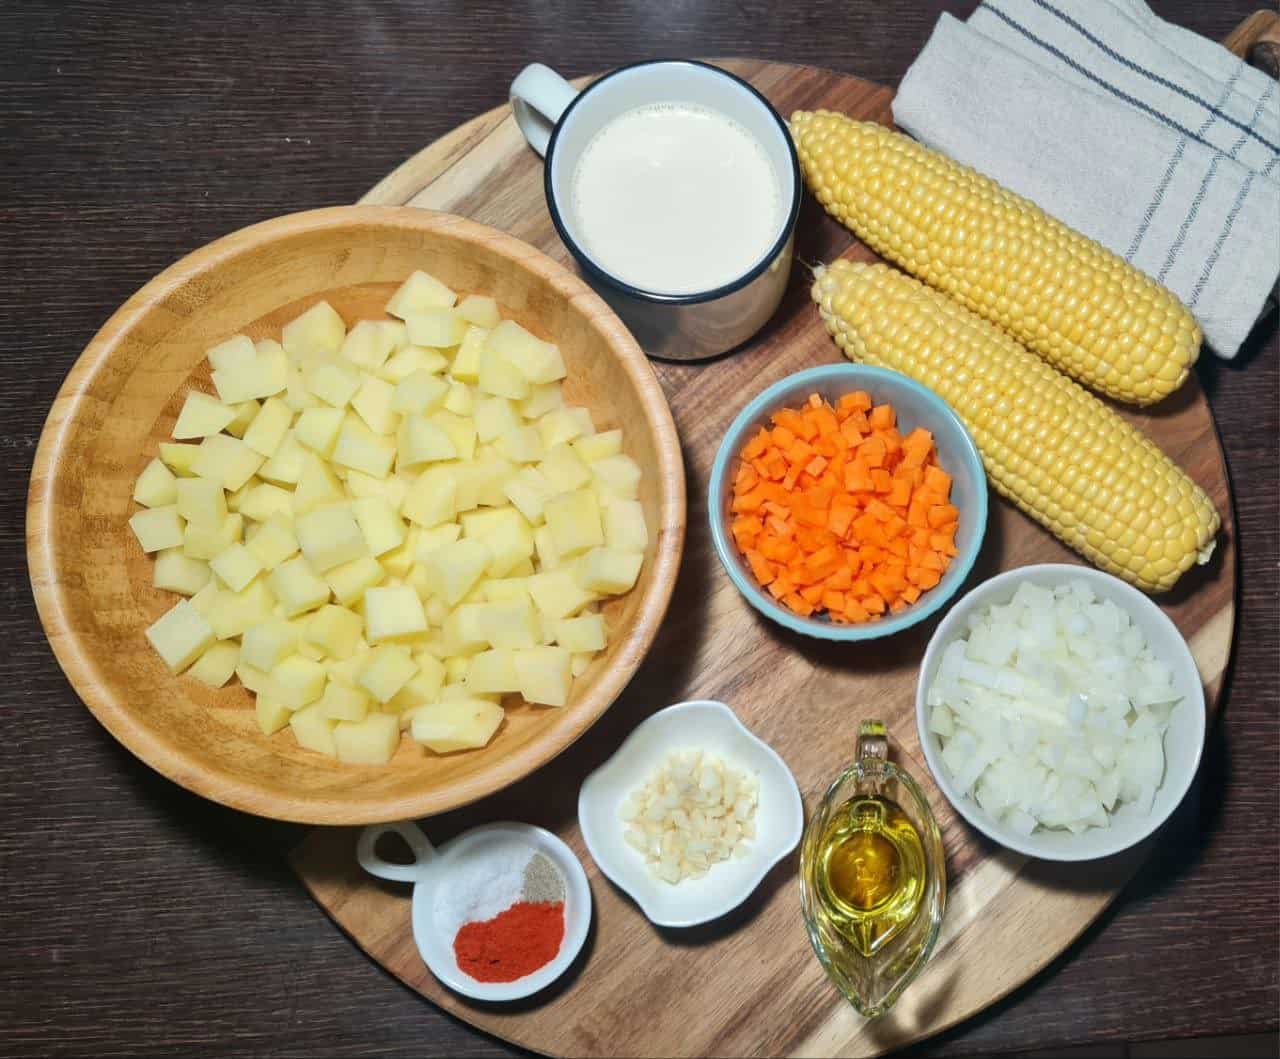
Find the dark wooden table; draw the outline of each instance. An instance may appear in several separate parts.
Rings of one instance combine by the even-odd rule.
[[[6,741],[0,796],[0,1052],[7,1054],[500,1055],[512,1050],[440,1014],[373,966],[311,903],[283,864],[296,831],[209,805],[160,778],[120,749],[79,703],[53,660],[37,621],[26,574],[23,524],[27,477],[44,416],[67,368],[109,313],[148,278],[181,255],[230,230],[287,211],[353,201],[402,159],[467,117],[501,102],[513,73],[537,58],[573,76],[656,54],[761,56],[817,64],[896,85],[945,4],[897,0],[588,3],[580,0],[385,3],[9,2],[0,6],[0,585],[0,693]],[[1163,833],[1156,856],[1101,921],[1048,970],[996,1008],[920,1049],[931,1055],[970,1055],[1074,1043],[1259,1032],[1277,1027],[1280,743],[1277,606],[1280,365],[1274,312],[1236,362],[1201,361],[1233,479],[1241,563],[1239,630],[1224,722],[1215,727],[1198,786]],[[1249,0],[1181,0],[1156,5],[1165,15],[1219,39],[1255,6]]]

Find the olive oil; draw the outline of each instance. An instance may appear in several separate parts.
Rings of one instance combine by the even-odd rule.
[[[927,871],[925,856],[919,834],[899,804],[879,795],[858,795],[836,808],[819,842],[814,879],[822,913],[830,917],[832,927],[851,941],[863,955],[870,957],[913,920],[920,908]]]

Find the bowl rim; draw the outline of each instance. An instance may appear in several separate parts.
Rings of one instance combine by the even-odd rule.
[[[802,797],[794,773],[776,750],[748,727],[730,706],[720,700],[697,699],[679,702],[657,711],[635,726],[613,753],[584,779],[580,787],[577,802],[577,819],[584,846],[603,875],[628,896],[656,927],[683,929],[714,921],[731,912],[750,897],[776,865],[792,853],[802,838],[806,820]],[[790,781],[785,790],[794,810],[791,829],[775,854],[761,858],[757,871],[743,889],[725,897],[723,905],[707,915],[687,915],[661,916],[617,874],[607,855],[603,858],[599,855],[600,842],[593,842],[588,806],[600,797],[590,789],[603,781],[604,774],[622,760],[643,729],[671,723],[683,714],[709,712],[725,717],[743,738],[755,744],[780,767],[781,773]]]
[[[39,617],[51,650],[75,692],[102,725],[137,758],[178,785],[220,804],[255,815],[303,824],[356,825],[427,816],[467,805],[531,774],[567,748],[605,712],[635,673],[655,637],[670,600],[682,556],[686,518],[685,472],[678,435],[667,401],[647,356],[614,312],[580,277],[536,248],[500,230],[455,215],[413,207],[338,206],[281,215],[232,232],[194,250],[156,275],[115,310],[76,359],[59,389],[41,432],[29,481],[26,516],[27,572]],[[102,679],[91,647],[75,632],[60,573],[63,564],[52,528],[59,514],[52,497],[71,463],[67,444],[86,411],[93,383],[107,369],[118,346],[168,294],[235,257],[253,252],[281,237],[367,225],[438,233],[489,246],[548,283],[585,316],[611,349],[634,386],[656,450],[659,523],[651,531],[656,541],[651,578],[629,632],[615,644],[614,664],[600,676],[593,693],[594,709],[525,746],[518,755],[499,758],[481,773],[426,792],[383,796],[363,801],[335,795],[294,794],[231,775],[192,759],[177,743],[139,721],[108,681]]]
[[[1195,779],[1201,762],[1208,723],[1203,681],[1190,646],[1174,622],[1149,596],[1121,579],[1094,567],[1067,563],[1039,563],[1006,570],[978,584],[957,601],[932,634],[918,666],[915,711],[918,740],[935,783],[950,805],[973,827],[999,845],[1029,857],[1056,862],[1081,862],[1112,856],[1137,846],[1159,830],[1182,802]],[[1192,763],[1185,773],[1170,789],[1177,793],[1161,813],[1152,812],[1144,823],[1148,826],[1122,841],[1115,840],[1115,832],[1109,832],[1113,840],[1093,850],[1046,850],[1029,836],[1025,838],[997,832],[987,813],[970,798],[957,793],[947,770],[934,749],[934,736],[928,729],[925,680],[935,658],[952,638],[972,596],[1012,582],[1020,582],[1035,577],[1063,579],[1081,578],[1116,586],[1124,598],[1151,616],[1156,623],[1166,625],[1181,646],[1179,662],[1188,665],[1196,676],[1191,697],[1192,723],[1196,730]],[[1164,787],[1172,778],[1166,773]]]
[[[989,514],[989,499],[984,466],[972,436],[952,408],[935,393],[903,373],[860,363],[844,362],[815,366],[787,375],[758,394],[734,418],[719,445],[708,481],[706,507],[714,548],[724,570],[739,591],[757,611],[794,632],[821,639],[842,642],[860,642],[892,635],[925,620],[950,600],[968,578],[984,543]],[[778,604],[741,571],[736,560],[736,548],[730,540],[715,499],[740,448],[741,439],[751,424],[792,390],[841,378],[866,381],[869,389],[877,385],[907,389],[922,400],[941,419],[947,420],[963,438],[962,459],[972,474],[984,487],[979,489],[975,523],[976,530],[970,550],[956,557],[955,567],[960,573],[951,590],[942,594],[932,590],[917,603],[898,614],[859,625],[841,625],[800,617]]]

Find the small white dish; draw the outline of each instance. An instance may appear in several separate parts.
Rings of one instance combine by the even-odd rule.
[[[384,880],[413,883],[412,928],[414,939],[426,966],[439,981],[459,994],[481,1001],[510,1001],[525,998],[549,986],[567,970],[585,943],[592,914],[592,898],[586,875],[578,859],[564,842],[547,830],[523,823],[495,823],[471,829],[435,849],[415,823],[407,821],[373,825],[362,830],[357,846],[357,858],[364,870]],[[468,856],[480,852],[486,844],[515,840],[546,856],[559,871],[565,886],[565,934],[558,955],[537,971],[511,982],[480,983],[459,969],[453,949],[453,938],[438,929],[435,920],[435,888],[448,882],[449,872]],[[415,856],[412,864],[396,864],[382,859],[375,851],[376,842],[386,833],[399,834]]]
[[[1177,627],[1149,597],[1120,579],[1089,567],[1066,564],[1041,564],[1013,569],[987,580],[960,599],[934,631],[920,667],[916,698],[916,715],[919,739],[931,773],[944,796],[971,825],[1001,845],[1028,856],[1057,861],[1081,861],[1109,856],[1134,846],[1152,834],[1167,820],[1189,789],[1199,765],[1206,732],[1205,702],[1202,682],[1193,655]],[[1098,598],[1112,601],[1127,612],[1145,636],[1156,656],[1172,668],[1174,687],[1181,700],[1173,710],[1165,739],[1165,774],[1148,817],[1112,816],[1108,828],[1090,828],[1078,834],[1059,829],[1039,829],[1022,836],[988,815],[973,798],[960,794],[943,762],[939,737],[929,729],[927,695],[946,645],[966,631],[969,615],[991,604],[1008,603],[1024,580],[1047,588],[1075,580],[1085,580]]]
[[[586,847],[603,873],[634,899],[649,920],[661,927],[689,927],[716,919],[742,903],[776,864],[794,850],[803,832],[804,810],[794,776],[780,756],[744,726],[731,709],[721,702],[701,700],[676,704],[658,712],[637,726],[615,753],[583,782],[578,799],[579,825]],[[618,815],[623,801],[654,774],[670,752],[695,748],[723,759],[727,764],[758,776],[759,798],[756,814],[756,838],[749,844],[750,856],[716,863],[705,876],[671,885],[654,876],[642,855],[624,841],[625,825]]]

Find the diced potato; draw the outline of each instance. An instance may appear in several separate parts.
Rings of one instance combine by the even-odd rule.
[[[550,449],[560,444],[571,442],[579,437],[594,435],[594,427],[588,410],[580,407],[563,407],[550,410],[538,420],[537,425],[545,446]]]
[[[420,562],[437,549],[460,539],[462,528],[458,523],[451,522],[436,526],[429,529],[418,529],[413,555],[414,561]]]
[[[457,513],[456,501],[457,483],[451,467],[427,467],[411,485],[402,506],[402,514],[412,522],[429,529],[439,524],[452,521]]]
[[[400,417],[393,405],[396,389],[389,383],[374,376],[366,376],[351,401],[351,407],[360,417],[366,426],[374,433],[381,436],[390,436],[395,434],[399,423]]]
[[[318,708],[322,715],[334,721],[361,721],[368,714],[370,699],[363,689],[331,679],[318,703]]]
[[[343,424],[332,454],[332,462],[336,465],[357,470],[376,478],[385,477],[390,471],[398,453],[395,439],[374,433],[358,416],[348,415]]]
[[[527,382],[537,384],[551,383],[564,377],[566,372],[563,360],[557,347],[536,337],[512,320],[503,320],[494,327],[487,339],[486,346],[499,354],[519,371]]]
[[[606,636],[603,616],[596,613],[582,615],[575,618],[557,620],[548,623],[550,632],[558,645],[575,654],[603,650],[606,645]]]
[[[327,405],[337,408],[346,408],[361,385],[360,375],[349,366],[338,360],[330,361],[321,360],[313,363],[304,370],[304,377],[308,390]]]
[[[558,555],[562,558],[568,558],[604,543],[599,508],[595,492],[587,487],[552,498],[545,505],[544,514]]]
[[[240,662],[267,673],[286,658],[295,653],[299,640],[299,629],[294,623],[278,619],[273,619],[247,628],[241,637]]]
[[[136,481],[132,499],[148,508],[153,508],[174,505],[177,501],[176,478],[170,469],[158,458],[153,458]]]
[[[239,501],[238,510],[241,515],[258,523],[278,520],[287,524],[291,524],[293,517],[294,494],[278,486],[265,482],[249,486]]]
[[[562,561],[556,549],[554,540],[549,527],[544,525],[534,528],[535,549],[541,572],[551,571],[561,566]]]
[[[251,479],[264,461],[264,457],[247,446],[242,440],[225,435],[214,435],[204,439],[192,468],[199,477],[216,481],[227,491],[237,491]]]
[[[395,511],[400,512],[410,483],[403,478],[392,476],[377,478],[354,469],[348,469],[345,481],[346,491],[354,498],[380,497],[385,499]]]
[[[286,617],[292,617],[320,606],[328,601],[330,593],[328,584],[319,578],[305,556],[298,556],[279,565],[268,575],[267,584],[282,606]]]
[[[500,705],[481,699],[471,698],[454,700],[419,707],[414,713],[410,731],[413,739],[437,753],[445,753],[487,745],[501,724],[505,713]]]
[[[345,412],[340,408],[318,406],[302,411],[293,429],[294,435],[299,443],[322,457],[327,457],[333,450],[344,422]]]
[[[353,561],[368,553],[364,536],[350,509],[346,506],[332,506],[317,509],[298,517],[295,523],[295,531],[302,552],[316,573],[323,573],[341,564]]]
[[[546,618],[561,619],[571,616],[596,598],[596,594],[582,587],[567,567],[533,575],[526,579],[531,597],[538,609]]]
[[[404,334],[404,325],[400,322],[368,320],[361,320],[347,333],[340,351],[343,358],[358,367],[375,372],[383,365],[397,347]]]
[[[526,576],[514,576],[500,579],[488,579],[482,582],[481,587],[487,601],[500,602],[513,600],[531,602]]]
[[[291,499],[292,512],[295,518],[320,507],[345,500],[345,494],[341,484],[328,464],[313,453],[307,453],[299,479]]]
[[[293,411],[279,397],[271,397],[264,402],[245,432],[243,438],[244,444],[250,449],[265,458],[271,458],[277,453],[289,432],[293,418]]]
[[[527,702],[555,706],[566,705],[572,680],[570,652],[562,647],[542,646],[511,652],[520,693]]]
[[[258,695],[255,704],[255,716],[260,729],[265,735],[271,735],[279,731],[290,723],[292,712],[286,707],[262,695]]]
[[[575,679],[583,675],[587,670],[596,656],[592,651],[585,653],[576,653],[572,655],[571,670],[571,674]]]
[[[387,703],[417,673],[418,667],[407,649],[392,645],[382,645],[373,648],[365,656],[365,661],[357,677],[358,686],[380,703]]]
[[[457,306],[458,315],[471,324],[486,328],[492,328],[498,324],[501,319],[496,301],[491,297],[472,294],[466,297]]]
[[[260,409],[260,403],[256,400],[248,400],[232,406],[236,413],[235,418],[226,426],[225,432],[241,440]]]
[[[440,593],[449,605],[454,605],[466,595],[481,577],[493,556],[487,545],[478,540],[462,540],[442,547],[432,552],[424,561],[433,583],[439,586]]]
[[[443,283],[429,274],[420,270],[414,272],[396,291],[386,306],[386,313],[404,320],[412,313],[441,308],[450,308],[457,302],[457,294]]]
[[[242,543],[234,543],[210,561],[209,565],[213,571],[226,586],[234,592],[242,592],[264,569],[254,554]]]
[[[526,467],[521,469],[504,483],[503,488],[504,495],[519,509],[529,523],[535,526],[543,522],[546,502],[556,495],[559,490],[536,468]]]
[[[475,457],[476,438],[474,420],[469,417],[460,416],[442,409],[431,414],[430,421],[436,424],[449,436],[460,459],[467,462]]]
[[[293,713],[288,722],[299,745],[306,749],[333,757],[338,756],[333,733],[338,723],[324,716],[317,704]]]
[[[520,691],[520,684],[516,672],[511,651],[494,649],[481,652],[471,657],[465,680],[466,686],[479,693],[512,693]]]
[[[485,347],[489,329],[472,325],[467,331],[455,355],[449,372],[455,379],[473,384],[478,382],[479,377],[481,353]]]
[[[244,519],[240,513],[227,514],[220,523],[210,524],[199,522],[189,522],[185,527],[182,545],[184,553],[191,558],[210,561],[233,544],[242,540]]]
[[[534,385],[530,387],[529,395],[520,405],[521,414],[526,419],[535,420],[539,419],[550,411],[564,407],[562,386],[558,381],[540,385]]]
[[[394,507],[384,497],[368,497],[351,502],[351,510],[363,535],[370,555],[379,556],[400,546],[407,535],[407,526]]]
[[[451,308],[435,308],[410,312],[405,318],[409,340],[415,345],[439,349],[449,348],[460,344],[467,330],[467,322]]]
[[[624,552],[605,547],[597,547],[589,551],[578,563],[575,574],[578,583],[585,589],[604,595],[615,595],[629,591],[634,585],[643,562],[643,554],[636,552]]]
[[[215,642],[214,630],[208,620],[187,600],[181,600],[146,630],[147,639],[171,671],[177,673],[186,669]]]
[[[185,535],[184,524],[176,504],[139,510],[129,520],[129,525],[139,542],[144,552],[154,552],[179,547],[184,544]]]
[[[518,368],[504,355],[489,345],[481,351],[477,384],[482,392],[514,400],[523,400],[528,394],[528,381]]]
[[[383,366],[379,373],[380,377],[395,386],[420,370],[430,374],[438,374],[448,367],[449,361],[440,351],[414,345],[408,345],[396,352]]]
[[[325,572],[324,577],[332,590],[335,599],[344,606],[349,607],[354,606],[362,600],[367,589],[377,586],[385,579],[387,572],[379,561],[371,555],[365,555],[350,562],[339,565]]]
[[[289,378],[288,362],[283,352],[267,350],[259,352],[253,360],[229,365],[212,371],[212,380],[220,398],[226,404],[238,404],[252,400],[259,400],[279,394],[287,389]]]
[[[199,445],[160,442],[159,446],[160,460],[177,476],[186,477],[193,476],[194,472],[190,469],[199,450]]]
[[[418,666],[418,670],[385,705],[386,709],[401,712],[424,704],[438,701],[445,678],[445,666],[439,659],[428,653],[421,651],[413,655],[414,662]]]
[[[309,661],[320,663],[325,662],[325,656],[323,651],[304,640],[300,640],[296,650],[297,655]]]
[[[215,435],[222,431],[236,416],[235,409],[208,395],[198,391],[191,391],[187,396],[174,428],[172,436],[176,439],[185,440]]]
[[[263,570],[271,571],[298,552],[300,547],[291,522],[277,515],[261,523],[256,533],[247,541],[246,546],[258,561]]]
[[[219,526],[227,516],[225,494],[221,483],[211,478],[197,477],[177,480],[175,484],[177,495],[177,512],[187,521],[209,526]]]
[[[282,440],[275,452],[259,469],[258,473],[260,477],[271,482],[287,485],[296,485],[299,480],[308,450],[297,439],[295,432],[291,428]]]
[[[410,586],[393,586],[367,589],[364,599],[364,611],[367,641],[373,644],[426,632],[428,626],[420,599]]]
[[[241,334],[232,337],[206,351],[206,358],[214,370],[252,362],[257,354],[253,340]]]
[[[588,463],[611,456],[620,454],[622,445],[622,430],[615,429],[596,434],[590,434],[578,437],[571,444],[574,451],[583,462]]]
[[[323,693],[326,681],[326,673],[323,664],[294,654],[283,660],[269,671],[267,692],[270,697],[291,709],[298,710],[319,699]]]
[[[321,407],[321,402],[307,388],[302,369],[296,366],[289,366],[286,370],[286,389],[280,397],[294,413],[300,413],[310,408]]]
[[[189,675],[214,688],[223,687],[234,675],[238,662],[240,651],[239,645],[230,641],[220,641],[211,645],[187,671]]]
[[[417,468],[427,463],[455,459],[459,454],[449,435],[438,425],[429,419],[417,414],[409,414],[404,417],[399,426],[397,436],[399,467],[403,469]]]
[[[508,649],[533,647],[540,642],[540,626],[530,598],[526,595],[523,599],[509,599],[479,604],[478,623],[479,631],[493,648]]]
[[[473,460],[468,464],[452,467],[457,483],[456,503],[459,513],[482,505],[491,506],[506,506],[507,498],[504,489],[505,485],[517,472],[515,465],[497,456],[487,456]]]
[[[475,399],[471,389],[467,384],[455,381],[450,386],[442,405],[443,409],[460,416],[472,416],[474,411]]]
[[[390,761],[400,741],[400,731],[397,718],[389,713],[374,713],[359,721],[342,721],[337,724],[333,736],[338,759],[347,764],[384,765]]]
[[[214,608],[222,591],[216,580],[211,577],[210,581],[199,591],[190,598],[191,605],[200,613],[207,618],[211,616]]]
[[[391,405],[392,411],[405,415],[414,415],[421,416],[440,407],[449,391],[449,385],[444,379],[423,369],[419,369],[411,373],[395,385]]]
[[[590,465],[595,481],[596,487],[603,495],[629,500],[637,499],[642,473],[640,467],[632,458],[624,454],[620,454],[597,460]]]
[[[603,515],[603,526],[606,546],[614,550],[644,553],[648,543],[648,534],[643,508],[638,501],[611,498],[604,506]]]
[[[527,464],[536,463],[544,458],[546,453],[540,434],[534,425],[521,425],[506,432],[497,441],[498,451],[506,458],[516,463]]]
[[[363,620],[360,615],[342,606],[325,605],[310,614],[305,623],[302,635],[302,641],[319,649],[325,656],[341,660],[352,657],[359,649],[363,632]]]
[[[219,590],[210,608],[208,619],[218,639],[223,640],[243,635],[247,629],[272,620],[276,601],[273,594],[261,579],[256,579],[240,592]]]
[[[592,481],[591,471],[569,444],[562,442],[546,450],[546,454],[538,466],[539,471],[558,493],[579,489]]]
[[[193,596],[208,584],[212,575],[209,566],[206,562],[190,558],[184,554],[179,546],[161,551],[157,554],[153,570],[153,586],[158,589],[173,592],[188,597]]]
[[[346,336],[346,327],[340,315],[325,301],[321,301],[284,326],[282,334],[282,344],[285,351],[291,358],[308,357],[319,354],[336,353],[341,349]]]

